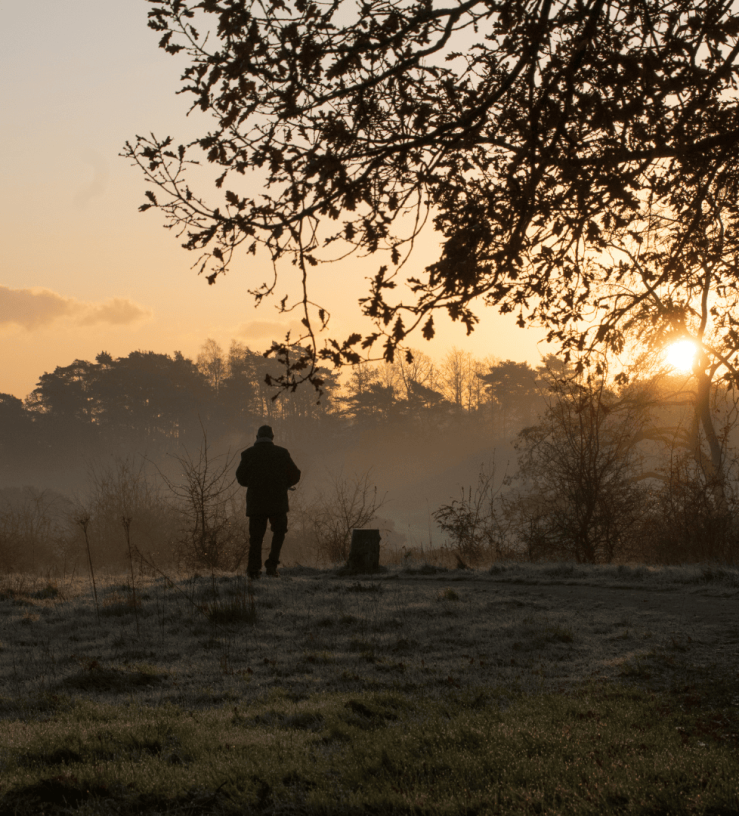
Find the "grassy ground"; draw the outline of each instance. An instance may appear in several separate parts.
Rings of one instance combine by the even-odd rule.
[[[236,576],[141,580],[136,599],[119,576],[100,583],[98,611],[84,583],[39,581],[15,575],[0,584],[0,813],[139,813],[690,814],[739,815],[739,673],[738,644],[739,578],[734,571],[632,571],[514,566],[489,572],[397,571],[369,580],[336,577],[328,571],[286,571],[280,581],[251,587]]]

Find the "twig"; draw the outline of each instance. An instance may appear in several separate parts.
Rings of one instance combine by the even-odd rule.
[[[91,557],[91,551],[88,533],[88,528],[90,521],[90,513],[84,512],[75,519],[82,529],[84,535],[92,584],[98,625],[100,623],[99,608],[93,565]]]
[[[138,638],[140,635],[140,631],[135,586],[135,581],[132,556],[132,549],[130,537],[130,526],[133,519],[129,516],[123,515],[121,519],[125,531],[128,548],[130,569],[131,576],[132,598]]]

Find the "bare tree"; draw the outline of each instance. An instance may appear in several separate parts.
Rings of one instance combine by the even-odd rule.
[[[217,394],[223,381],[226,377],[228,372],[228,359],[220,345],[214,339],[208,338],[203,345],[197,359],[197,366]]]
[[[174,457],[180,467],[180,480],[175,480],[163,475],[165,481],[176,501],[180,520],[178,539],[181,555],[190,567],[205,567],[209,569],[237,569],[246,554],[247,542],[245,522],[238,511],[236,498],[240,490],[234,476],[236,454],[227,453],[215,456],[211,453],[205,429],[203,429],[201,445],[194,456],[186,450],[181,454]]]
[[[436,384],[446,400],[469,413],[478,409],[485,400],[486,394],[486,385],[483,378],[498,361],[494,358],[479,360],[469,353],[453,347],[446,355],[436,369]]]
[[[465,407],[467,387],[473,365],[473,359],[471,355],[454,347],[444,358],[437,371],[437,384],[443,395],[449,402],[461,409]]]
[[[437,376],[435,363],[429,356],[418,350],[413,350],[412,355],[400,355],[392,366],[397,370],[399,383],[403,390],[405,398],[410,401],[413,397],[414,391],[414,383],[432,389],[436,388]]]
[[[319,494],[316,500],[304,512],[308,513],[308,529],[316,555],[319,560],[339,563],[347,559],[353,529],[364,527],[372,521],[386,501],[386,496],[380,497],[369,470],[346,478],[343,472],[331,476],[329,489]]]

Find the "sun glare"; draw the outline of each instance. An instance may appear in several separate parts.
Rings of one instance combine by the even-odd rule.
[[[666,360],[669,365],[677,371],[686,372],[691,370],[696,353],[696,346],[694,342],[690,340],[680,340],[670,345],[667,349],[666,356]]]

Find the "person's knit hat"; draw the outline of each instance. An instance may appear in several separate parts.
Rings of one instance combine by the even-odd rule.
[[[268,425],[263,425],[258,429],[257,434],[257,438],[265,438],[274,439],[274,434],[272,428]]]

